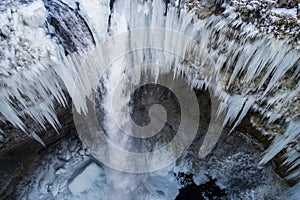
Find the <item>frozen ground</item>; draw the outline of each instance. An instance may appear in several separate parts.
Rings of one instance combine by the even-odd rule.
[[[104,166],[96,164],[76,136],[68,136],[39,152],[39,158],[29,165],[20,175],[21,179],[19,183],[16,183],[15,188],[7,198],[28,199],[92,199],[115,199],[128,196],[141,199],[163,199],[170,200],[175,199],[179,193],[179,189],[194,183],[201,186],[213,179],[220,190],[224,190],[228,199],[285,199],[286,195],[285,191],[285,187],[270,165],[260,166],[257,164],[261,152],[255,144],[245,140],[238,132],[230,136],[222,137],[213,153],[204,160],[197,158],[192,148],[174,164],[153,173],[135,174],[130,174],[118,172]],[[115,173],[116,176],[127,177],[124,179],[119,179],[118,183],[113,183],[107,182],[106,175],[108,171]],[[201,192],[204,197],[210,194],[204,188]],[[135,185],[128,184],[129,178],[136,180]],[[110,190],[118,186],[118,192]],[[225,199],[224,195],[217,198]],[[116,184],[112,188],[112,184]]]

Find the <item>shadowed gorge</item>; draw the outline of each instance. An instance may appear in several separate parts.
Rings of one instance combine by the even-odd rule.
[[[272,1],[172,0],[168,1],[158,0],[90,0],[48,0],[14,1],[6,0],[0,3],[0,161],[0,199],[168,199],[191,199],[193,195],[203,199],[299,199],[299,149],[300,117],[299,113],[300,69],[299,35],[300,5],[295,1]]]

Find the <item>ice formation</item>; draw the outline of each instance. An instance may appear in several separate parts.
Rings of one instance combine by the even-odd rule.
[[[271,127],[279,127],[279,129],[266,128],[267,132],[275,138],[260,162],[264,164],[285,148],[286,163],[292,168],[290,178],[299,178],[299,153],[297,149],[299,145],[299,97],[300,55],[299,50],[294,46],[270,37],[264,37],[253,31],[249,25],[243,23],[231,9],[229,5],[223,4],[225,10],[223,15],[213,15],[201,20],[196,17],[195,13],[187,11],[183,5],[179,5],[172,1],[165,12],[165,3],[161,0],[155,0],[147,2],[135,1],[115,1],[111,12],[109,1],[88,1],[80,0],[80,12],[86,19],[94,35],[97,47],[87,52],[76,53],[66,56],[62,48],[55,44],[47,34],[44,25],[44,21],[46,13],[43,3],[39,0],[23,7],[12,7],[0,13],[1,33],[1,55],[0,80],[1,78],[0,115],[1,122],[8,121],[42,143],[35,131],[25,119],[29,118],[43,129],[47,121],[55,128],[60,127],[54,108],[55,103],[66,105],[64,90],[70,95],[77,111],[87,113],[86,99],[91,97],[90,90],[96,87],[104,69],[95,67],[100,63],[105,67],[110,56],[117,49],[103,48],[102,44],[116,35],[143,28],[161,28],[166,31],[160,36],[168,36],[163,39],[152,35],[143,35],[139,38],[131,38],[130,34],[126,35],[122,44],[118,44],[121,49],[130,51],[139,48],[137,41],[142,41],[144,47],[151,46],[155,40],[161,40],[161,48],[175,50],[179,48],[183,54],[179,56],[158,52],[152,52],[145,48],[139,52],[133,51],[130,55],[123,58],[125,63],[131,63],[130,59],[135,59],[135,63],[145,62],[160,63],[170,66],[169,70],[174,70],[176,74],[185,74],[193,87],[208,87],[221,102],[220,110],[226,110],[224,125],[232,124],[235,129],[251,108],[263,118],[257,121],[253,115],[253,119],[258,125],[264,123]],[[176,31],[183,35],[194,39],[198,43],[183,44],[173,43],[179,39],[169,34],[168,30]],[[157,77],[162,69],[153,69],[153,75]],[[98,55],[107,55],[107,60]],[[279,126],[276,121],[282,122]]]
[[[45,31],[43,27],[46,13],[43,2],[38,1],[19,9],[13,7],[6,10],[6,12],[1,13],[1,31],[2,35],[1,44],[1,95],[0,99],[1,105],[1,121],[8,121],[28,134],[39,140],[35,131],[26,126],[24,122],[26,118],[30,118],[35,122],[40,125],[41,128],[45,128],[44,123],[49,122],[55,129],[59,124],[57,117],[54,110],[54,99],[65,106],[65,100],[60,79],[53,70],[53,66],[57,64],[50,59],[55,58],[56,46],[45,33]]]

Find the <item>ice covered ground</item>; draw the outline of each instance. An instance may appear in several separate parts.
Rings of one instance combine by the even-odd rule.
[[[179,190],[187,186],[193,182],[197,185],[204,185],[212,179],[216,181],[216,186],[225,191],[226,196],[219,196],[215,194],[210,194],[209,190],[200,190],[204,198],[215,196],[215,198],[244,199],[284,199],[286,196],[286,186],[282,184],[280,179],[269,165],[262,167],[257,164],[257,160],[260,156],[259,147],[250,143],[250,139],[238,133],[230,136],[223,135],[212,155],[203,160],[197,158],[195,153],[196,149],[190,149],[178,162],[156,172],[140,174],[123,174],[128,178],[122,179],[117,183],[107,181],[107,170],[113,170],[101,165],[97,165],[89,155],[87,151],[82,145],[81,141],[75,136],[69,136],[39,152],[39,158],[26,168],[23,173],[20,180],[11,191],[9,198],[26,199],[114,199],[122,198],[126,199],[127,197],[151,200],[166,199],[175,199],[179,193]],[[134,184],[125,182],[129,180],[128,176],[136,182]],[[111,185],[115,184],[119,187],[117,192],[110,189],[116,186]],[[191,176],[190,180],[187,176]]]

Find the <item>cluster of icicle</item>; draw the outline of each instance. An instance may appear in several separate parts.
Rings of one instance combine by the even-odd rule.
[[[48,121],[55,129],[60,125],[54,109],[54,99],[63,105],[67,104],[61,87],[62,83],[58,75],[55,74],[54,66],[57,64],[50,58],[56,58],[56,45],[46,36],[44,28],[45,18],[47,13],[42,1],[38,1],[25,7],[21,5],[17,6],[12,6],[8,8],[0,14],[1,43],[0,72],[1,91],[0,94],[0,120],[3,122],[8,121],[16,127],[17,127],[43,144],[43,142],[36,133],[36,130],[31,127],[31,123],[26,124],[25,121],[29,118],[34,122],[40,126],[40,128],[46,129],[45,125]],[[5,134],[3,129],[1,132]]]
[[[1,87],[0,101],[1,121],[8,121],[41,142],[34,130],[24,123],[26,118],[30,118],[43,129],[47,121],[56,129],[59,125],[54,108],[54,101],[65,106],[66,102],[63,91],[67,91],[71,98],[78,112],[87,112],[86,100],[89,96],[88,89],[97,85],[97,79],[101,74],[101,70],[96,67],[99,62],[105,63],[105,60],[99,60],[99,54],[103,54],[102,42],[110,37],[129,30],[148,27],[163,28],[176,31],[198,41],[197,45],[181,44],[176,44],[176,39],[169,35],[163,42],[167,45],[173,44],[174,48],[184,48],[184,60],[180,60],[169,54],[154,54],[150,55],[148,50],[142,50],[142,56],[135,56],[136,60],[148,58],[157,61],[157,55],[172,67],[176,74],[185,74],[192,87],[199,88],[206,87],[218,97],[220,101],[219,113],[225,111],[226,115],[223,126],[232,124],[232,131],[236,128],[251,108],[262,116],[261,123],[267,127],[280,126],[276,123],[280,120],[282,132],[276,132],[271,129],[266,131],[275,138],[260,162],[262,164],[267,162],[285,148],[286,163],[293,173],[287,178],[296,179],[300,178],[299,161],[299,142],[300,124],[299,120],[300,62],[300,52],[291,45],[287,45],[286,42],[260,36],[255,32],[251,26],[243,23],[228,5],[223,5],[226,9],[222,15],[217,16],[213,15],[203,20],[198,20],[193,12],[188,12],[183,8],[178,10],[176,6],[177,1],[171,4],[165,13],[165,3],[161,0],[155,0],[147,2],[135,1],[115,1],[113,11],[110,11],[110,1],[100,1],[96,0],[88,1],[80,0],[80,12],[86,19],[96,39],[96,48],[90,52],[65,56],[62,49],[57,46],[45,33],[43,26],[46,12],[41,1],[37,1],[21,9],[9,8],[6,13],[1,13],[1,32],[7,28],[9,33],[6,39],[1,41],[1,60],[0,75]],[[128,40],[121,45],[128,45],[128,50],[135,49],[134,42],[137,38],[131,38],[129,33]],[[107,25],[111,14],[111,26]],[[150,40],[145,40],[145,46]],[[158,69],[152,73],[159,73]]]

